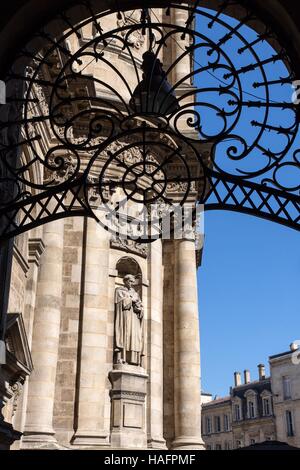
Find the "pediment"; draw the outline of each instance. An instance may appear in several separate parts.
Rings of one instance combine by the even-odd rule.
[[[6,339],[7,357],[7,363],[12,366],[21,374],[28,375],[33,371],[33,365],[30,350],[22,314],[18,313],[9,313],[7,317]]]
[[[270,390],[265,389],[261,392],[260,396],[263,398],[267,398],[272,397],[272,394]]]
[[[245,392],[244,396],[247,398],[248,396],[249,398],[252,397],[256,397],[257,395],[257,391],[253,389],[249,389]]]

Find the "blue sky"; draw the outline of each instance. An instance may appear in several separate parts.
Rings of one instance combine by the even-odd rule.
[[[233,372],[250,369],[253,380],[258,378],[257,364],[264,363],[268,366],[268,356],[288,350],[291,342],[300,339],[300,233],[288,228],[247,215],[222,211],[212,211],[205,214],[205,245],[202,265],[198,273],[198,284],[201,339],[202,389],[215,395],[226,396],[233,381]],[[209,27],[209,10],[203,9],[203,15],[198,15],[198,30],[203,36],[197,40],[200,46],[196,54],[196,62],[202,66],[210,64],[215,56],[207,54],[206,37],[215,43],[228,32],[226,24],[237,25],[236,19],[220,16],[226,22]],[[218,105],[227,109],[228,95],[219,96],[218,89],[224,82],[224,68],[220,68],[198,73],[194,80],[199,89],[198,100]],[[239,53],[245,38],[250,42],[257,38],[257,33],[244,25],[240,30],[242,37],[233,36],[224,46],[224,54],[218,62],[226,67],[229,63],[227,54],[237,70],[256,61],[250,50]],[[256,148],[240,161],[230,160],[226,155],[226,145],[232,145],[229,138],[229,144],[219,145],[215,160],[223,170],[239,174],[238,167],[245,171],[252,171],[265,167],[265,156]],[[244,137],[250,147],[258,128],[252,125],[252,121],[263,122],[265,109],[245,107],[232,133]],[[264,87],[255,88],[254,83],[263,81],[258,67],[253,72],[240,75],[243,100],[266,100]],[[287,143],[286,138],[277,132],[268,131],[261,137],[260,144],[267,149],[285,153]],[[205,104],[197,107],[207,134],[218,133],[217,118]],[[275,109],[269,112],[267,123],[272,126],[288,126],[295,117],[292,112]],[[291,102],[291,84],[270,86],[270,102]],[[288,72],[282,61],[274,61],[264,68],[268,81],[288,76]],[[255,45],[255,53],[263,60],[277,54],[265,40]],[[294,168],[287,167],[289,171],[285,176],[289,182],[293,172],[299,184],[299,173]],[[292,148],[284,158],[288,162],[292,155]],[[208,87],[214,87],[214,93],[207,93]],[[298,136],[294,145],[300,141]],[[237,92],[234,86],[231,91]]]
[[[200,116],[200,139],[210,136],[216,137],[226,129],[226,138],[219,142],[215,150],[214,161],[221,169],[236,175],[249,172],[254,181],[260,181],[262,177],[254,174],[270,165],[268,151],[273,152],[278,158],[290,163],[297,145],[293,146],[294,133],[287,135],[278,131],[278,127],[284,129],[292,127],[295,121],[294,110],[277,107],[278,103],[291,104],[293,90],[290,83],[282,83],[282,79],[289,77],[289,73],[284,62],[276,57],[279,51],[274,50],[267,40],[260,40],[251,49],[246,46],[258,39],[258,33],[249,27],[244,25],[226,41],[222,43],[220,55],[217,54],[213,46],[223,39],[230,31],[230,27],[236,27],[240,24],[236,19],[223,15],[209,27],[211,19],[215,17],[215,12],[202,8],[197,15],[197,36],[196,40],[194,81],[197,88],[197,110]],[[290,182],[287,173],[290,173],[290,166],[284,166],[277,174],[282,183]],[[236,147],[235,151],[228,152],[234,157],[238,157],[244,150],[244,141],[250,150],[243,158],[229,158],[227,153],[231,146]],[[248,66],[254,66],[254,70],[249,70],[245,73],[238,73],[235,81],[231,71],[239,71]],[[248,107],[246,103],[259,101],[260,106]],[[227,114],[225,121],[219,110],[225,110]],[[261,133],[265,119],[268,129]],[[293,168],[297,183],[299,179],[299,173]],[[257,66],[258,61],[267,62],[263,67]],[[273,177],[271,173],[264,173],[264,177]],[[266,86],[261,86],[265,81],[273,83]],[[237,105],[240,100],[245,104],[241,107]],[[270,106],[265,107],[267,101]],[[287,151],[290,145],[292,150]]]
[[[262,363],[268,364],[268,356],[288,350],[291,342],[300,338],[300,232],[250,216],[222,211],[212,211],[205,214],[205,246],[202,265],[198,272],[198,282],[201,341],[202,389],[215,395],[224,396],[228,394],[229,388],[233,383],[233,374],[236,370],[241,372],[245,369],[250,369],[252,378],[257,379],[257,364]]]

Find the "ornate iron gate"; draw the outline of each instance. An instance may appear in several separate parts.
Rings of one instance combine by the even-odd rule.
[[[181,193],[179,204],[183,204],[191,191],[196,191],[198,202],[204,205],[206,210],[224,209],[255,215],[299,230],[300,185],[299,170],[299,108],[292,100],[295,67],[281,40],[266,22],[262,22],[250,7],[250,2],[226,0],[204,4],[200,0],[188,3],[170,2],[158,18],[156,9],[144,8],[138,10],[97,13],[93,1],[81,2],[78,6],[82,19],[75,19],[73,10],[63,12],[51,23],[42,27],[22,49],[7,74],[7,104],[1,107],[0,239],[5,240],[45,223],[64,217],[83,215],[96,218],[93,195],[107,206],[110,194],[120,186],[128,198],[149,205],[157,202],[168,205],[172,203],[172,190]],[[117,54],[132,65],[132,77],[124,77],[109,59],[109,53]],[[167,48],[176,48],[177,59],[171,64],[161,63],[160,57]],[[110,71],[104,78],[92,76],[89,71],[91,63]],[[188,61],[193,64],[192,73],[183,66],[174,81],[174,69]],[[107,30],[106,21],[113,14],[116,28]],[[119,178],[111,180],[111,166],[119,168]],[[42,144],[46,134],[54,144],[48,149]],[[158,164],[151,156],[156,149],[163,157]],[[114,87],[111,78],[115,77],[122,86],[121,92]],[[92,38],[84,38],[84,28],[92,28]],[[143,62],[137,58],[137,50],[144,50]],[[71,46],[74,40],[77,44],[75,53]]]

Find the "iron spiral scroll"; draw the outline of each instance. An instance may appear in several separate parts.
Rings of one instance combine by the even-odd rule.
[[[293,99],[292,83],[296,78],[294,65],[280,37],[250,6],[250,1],[166,2],[166,8],[140,8],[128,11],[97,12],[97,1],[84,1],[63,12],[33,35],[31,41],[21,49],[6,75],[7,104],[0,107],[1,142],[0,215],[1,240],[11,237],[58,218],[81,215],[93,217],[109,230],[107,219],[116,212],[112,200],[120,187],[125,199],[148,208],[152,205],[166,208],[185,204],[191,195],[208,210],[221,209],[249,213],[299,230],[300,209],[299,110]],[[155,222],[157,229],[153,238],[147,228],[138,239],[147,242],[162,236],[163,213],[159,209]],[[122,73],[121,63],[126,64],[128,75]],[[99,206],[106,210],[104,218],[100,217]],[[163,59],[171,56],[173,50],[172,62]]]

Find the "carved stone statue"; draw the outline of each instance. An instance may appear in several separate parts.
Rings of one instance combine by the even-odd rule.
[[[124,286],[117,288],[115,292],[115,357],[114,362],[117,364],[131,364],[140,366],[142,358],[144,354],[144,333],[143,335],[144,323],[143,319],[144,315],[143,306],[139,295],[133,287],[135,283],[135,277],[132,275],[126,275],[123,280]]]

